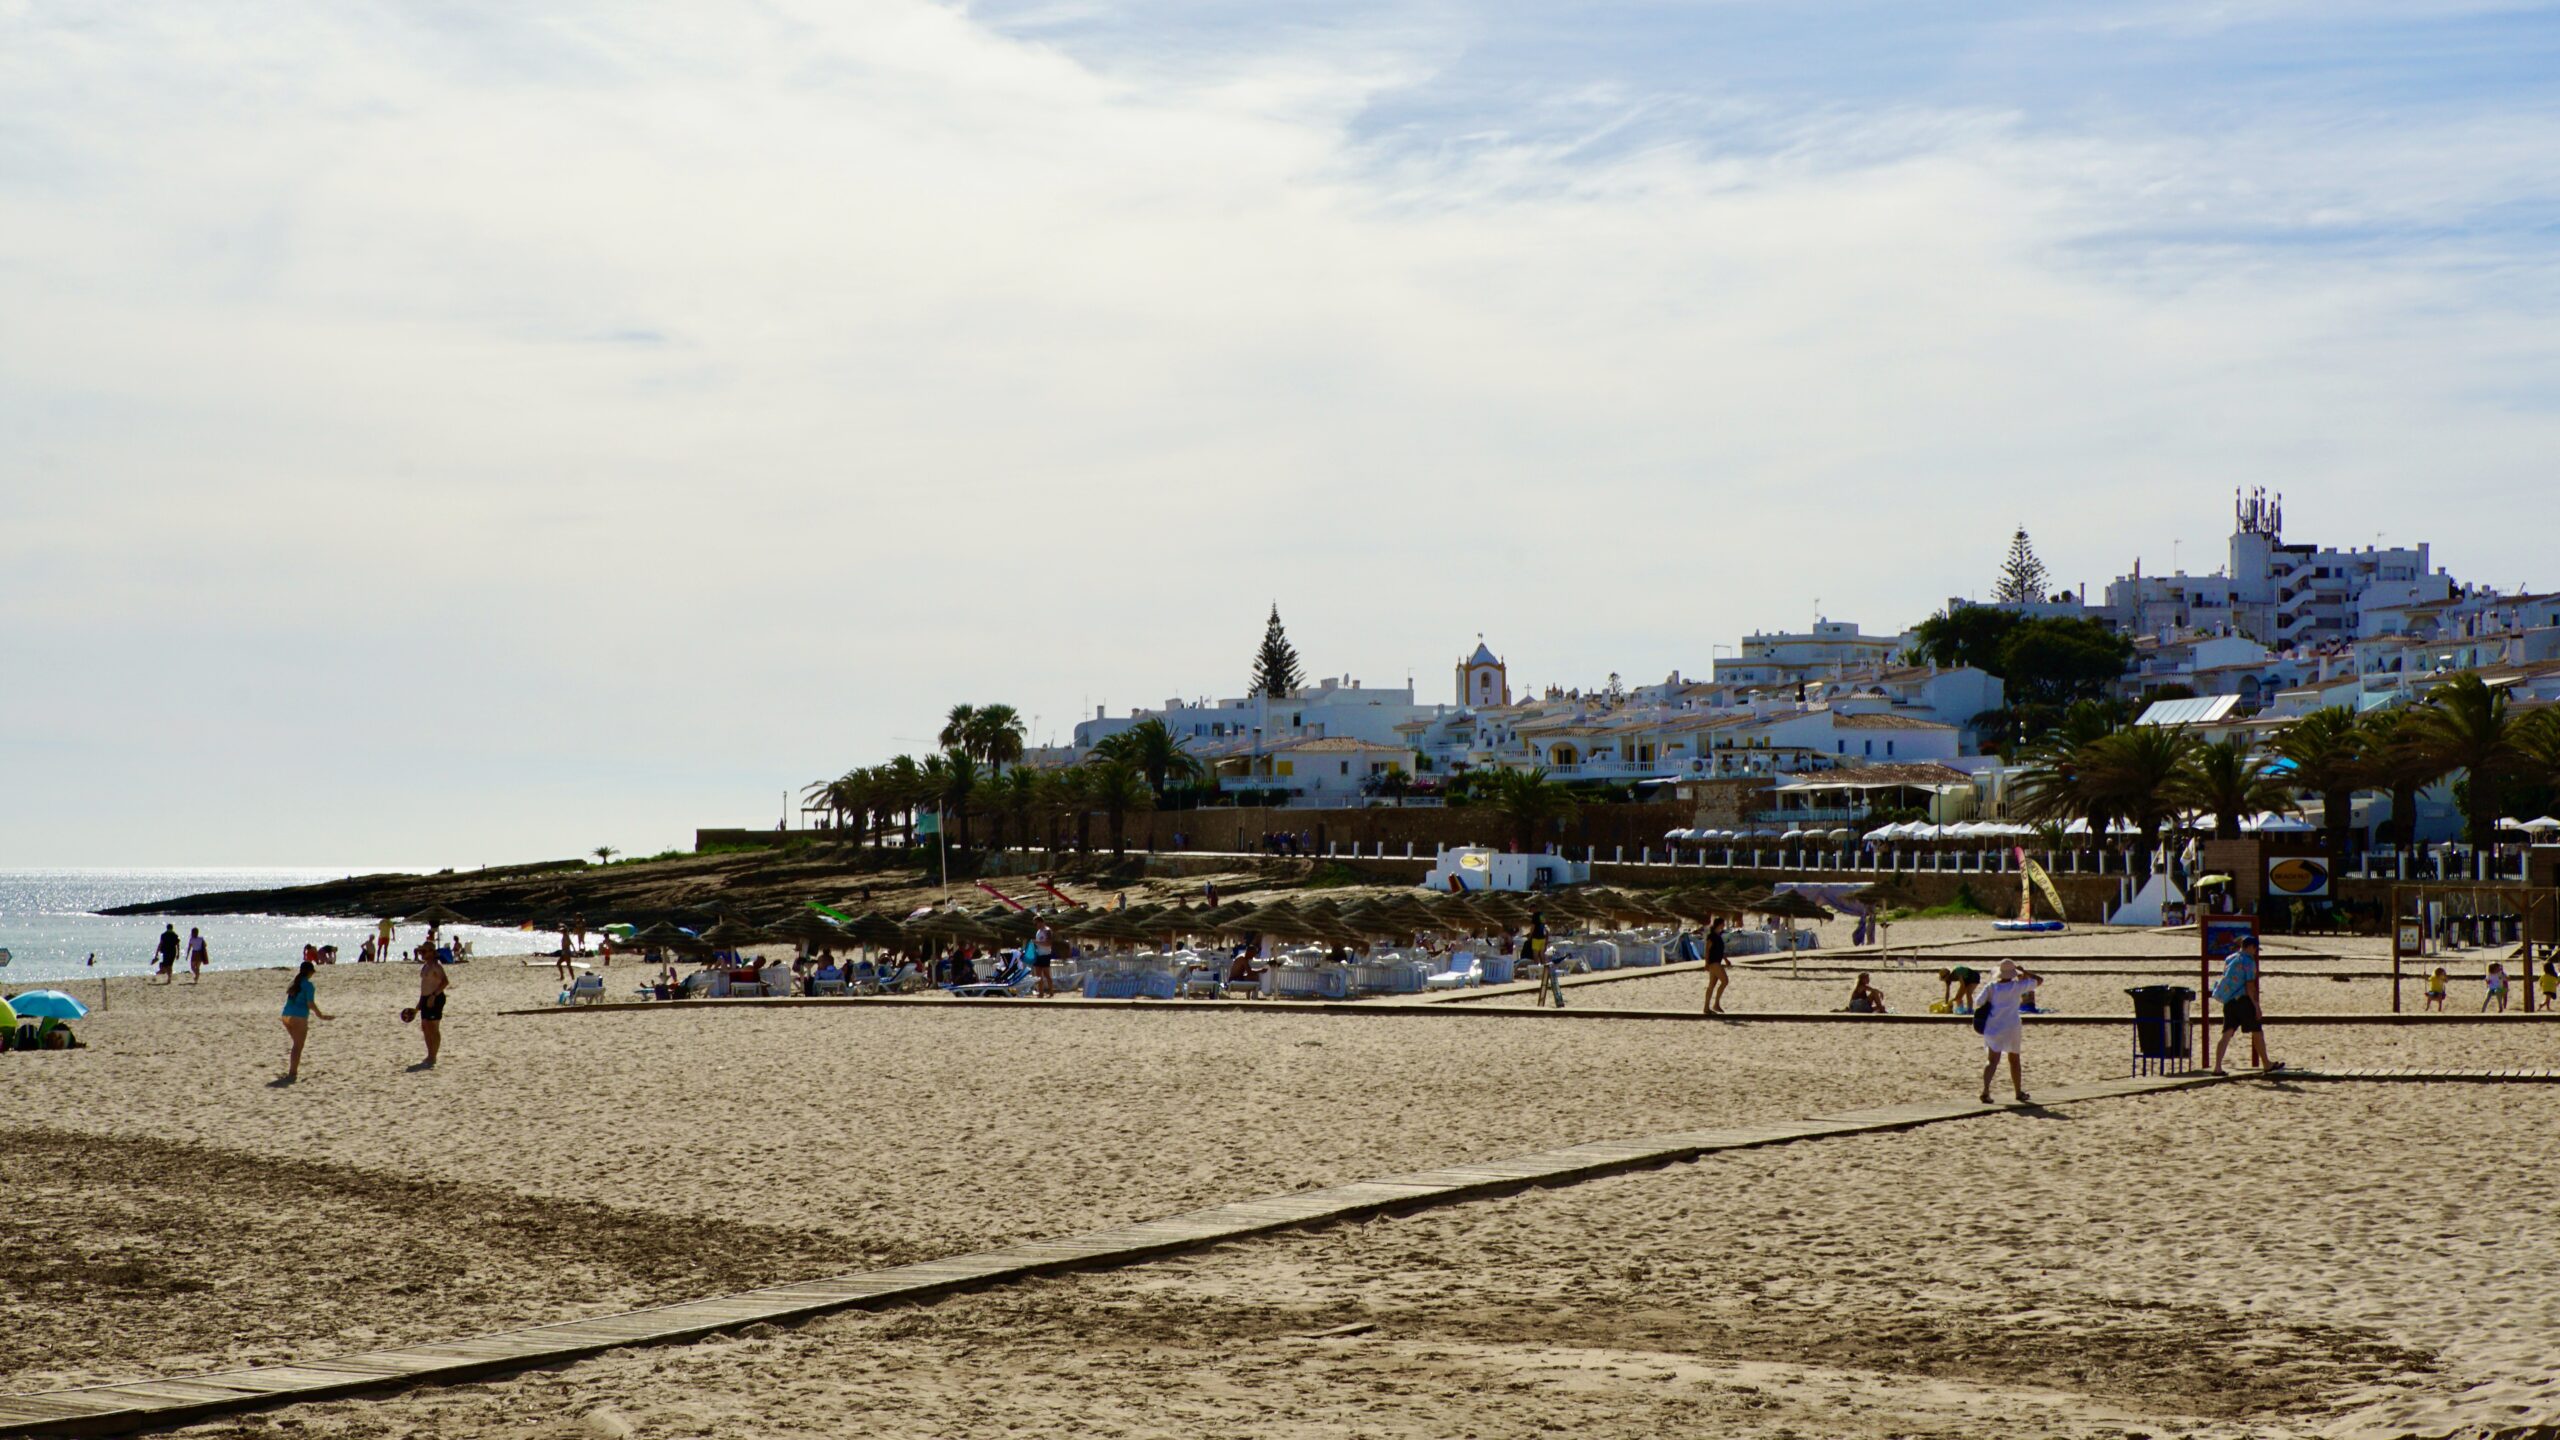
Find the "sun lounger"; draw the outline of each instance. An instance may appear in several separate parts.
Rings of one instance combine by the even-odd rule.
[[[1477,958],[1472,952],[1460,952],[1452,955],[1449,969],[1427,976],[1425,983],[1428,990],[1439,990],[1471,987],[1482,983],[1482,975]]]
[[[842,979],[822,979],[813,981],[812,992],[817,997],[841,997],[847,994],[848,982]]]
[[[605,984],[602,975],[589,973],[579,975],[568,989],[561,992],[556,1003],[562,1005],[601,1003],[605,997]]]

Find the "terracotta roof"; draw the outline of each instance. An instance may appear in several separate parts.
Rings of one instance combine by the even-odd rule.
[[[1344,737],[1325,737],[1286,743],[1272,748],[1268,753],[1283,754],[1380,752],[1400,754],[1406,753],[1407,747],[1381,744]]]
[[[1965,772],[1943,765],[1925,762],[1848,765],[1813,776],[1788,777],[1789,781],[1805,781],[1798,788],[1838,788],[1845,783],[1867,786],[1970,784],[1972,777]],[[1787,782],[1782,782],[1780,788],[1787,788]]]
[[[1942,722],[1882,714],[1850,714],[1832,713],[1834,727],[1857,729],[1880,729],[1954,730],[1959,727]]]

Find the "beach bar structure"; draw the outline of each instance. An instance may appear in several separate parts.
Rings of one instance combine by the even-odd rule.
[[[1525,892],[1581,883],[1590,880],[1590,863],[1569,860],[1560,855],[1495,851],[1485,847],[1443,847],[1437,851],[1434,866],[1421,882],[1431,890],[1476,892],[1493,891]]]

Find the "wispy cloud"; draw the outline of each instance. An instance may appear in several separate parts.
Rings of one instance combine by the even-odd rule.
[[[2549,43],[2547,12],[2469,6],[2426,17],[2119,8],[2120,36],[2025,9],[1963,19],[1899,6],[1035,6],[503,7],[65,6],[19,3],[0,30],[0,667],[49,699],[0,716],[0,742],[78,744],[93,768],[0,783],[0,859],[89,858],[291,859],[312,815],[431,814],[370,848],[399,853],[500,829],[532,851],[673,838],[719,786],[758,806],[765,788],[880,752],[951,698],[1008,699],[1060,728],[1077,705],[1234,686],[1264,605],[1277,596],[1318,668],[1431,678],[1481,628],[1544,677],[1693,668],[1734,631],[1831,612],[1894,625],[1983,580],[2007,526],[2028,522],[2064,574],[2099,580],[2143,550],[2208,550],[2234,483],[2287,486],[2298,526],[2429,538],[2463,571],[2512,582],[2539,563],[2539,530],[2471,517],[2551,511],[2553,106],[2499,56]],[[247,821],[189,788],[209,747],[267,776],[282,813]],[[540,775],[646,774],[565,820]],[[186,850],[133,855],[129,815],[175,805]],[[2356,52],[2338,28],[2389,24],[2438,43]],[[2329,60],[2277,74],[2284,41]]]

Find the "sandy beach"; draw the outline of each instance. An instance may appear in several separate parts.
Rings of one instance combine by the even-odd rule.
[[[606,1357],[556,1373],[294,1409],[296,1434],[778,1434],[896,1434],[1522,1434],[1562,1427],[1595,1433],[2135,1435],[2436,1434],[2533,1377],[2525,1351],[2550,1328],[2560,1255],[2519,1227],[2553,1128],[2545,1088],[2240,1083],[2211,1091],[1973,1119],[1902,1136],[1827,1140],[782,1331]],[[416,1073],[417,1037],[395,1017],[416,979],[406,967],[327,970],[302,1084],[281,1090],[280,971],[214,975],[201,987],[117,983],[82,1052],[0,1059],[0,1102],[27,1200],[0,1216],[10,1253],[45,1255],[0,1307],[0,1388],[10,1392],[361,1351],[961,1251],[1261,1195],[1571,1143],[1967,1094],[1980,1054],[1962,1025],[1550,1023],[1522,1015],[1259,1014],[1177,1004],[952,1003],[504,1015],[555,993],[551,970],[486,959],[460,969],[443,1065]],[[2560,1034],[2539,1025],[2379,1028],[2283,1025],[2277,1050],[2297,1064],[2549,1066]],[[2122,1076],[2128,1037],[2110,1025],[2030,1031],[2031,1081]],[[1736,980],[1735,1009],[1833,1009],[1848,977],[1754,968]],[[2378,981],[2271,980],[2275,1015],[2382,1004]],[[1692,973],[1576,988],[1576,1004],[1694,1008]],[[2118,1014],[2129,977],[2061,977],[2063,1008]],[[1937,992],[1919,970],[1882,977],[1897,1009]],[[2293,961],[2274,950],[2270,969],[2371,968],[2367,957]],[[259,1416],[203,1433],[282,1434]],[[2514,1401],[2560,1424],[2560,1400]]]

